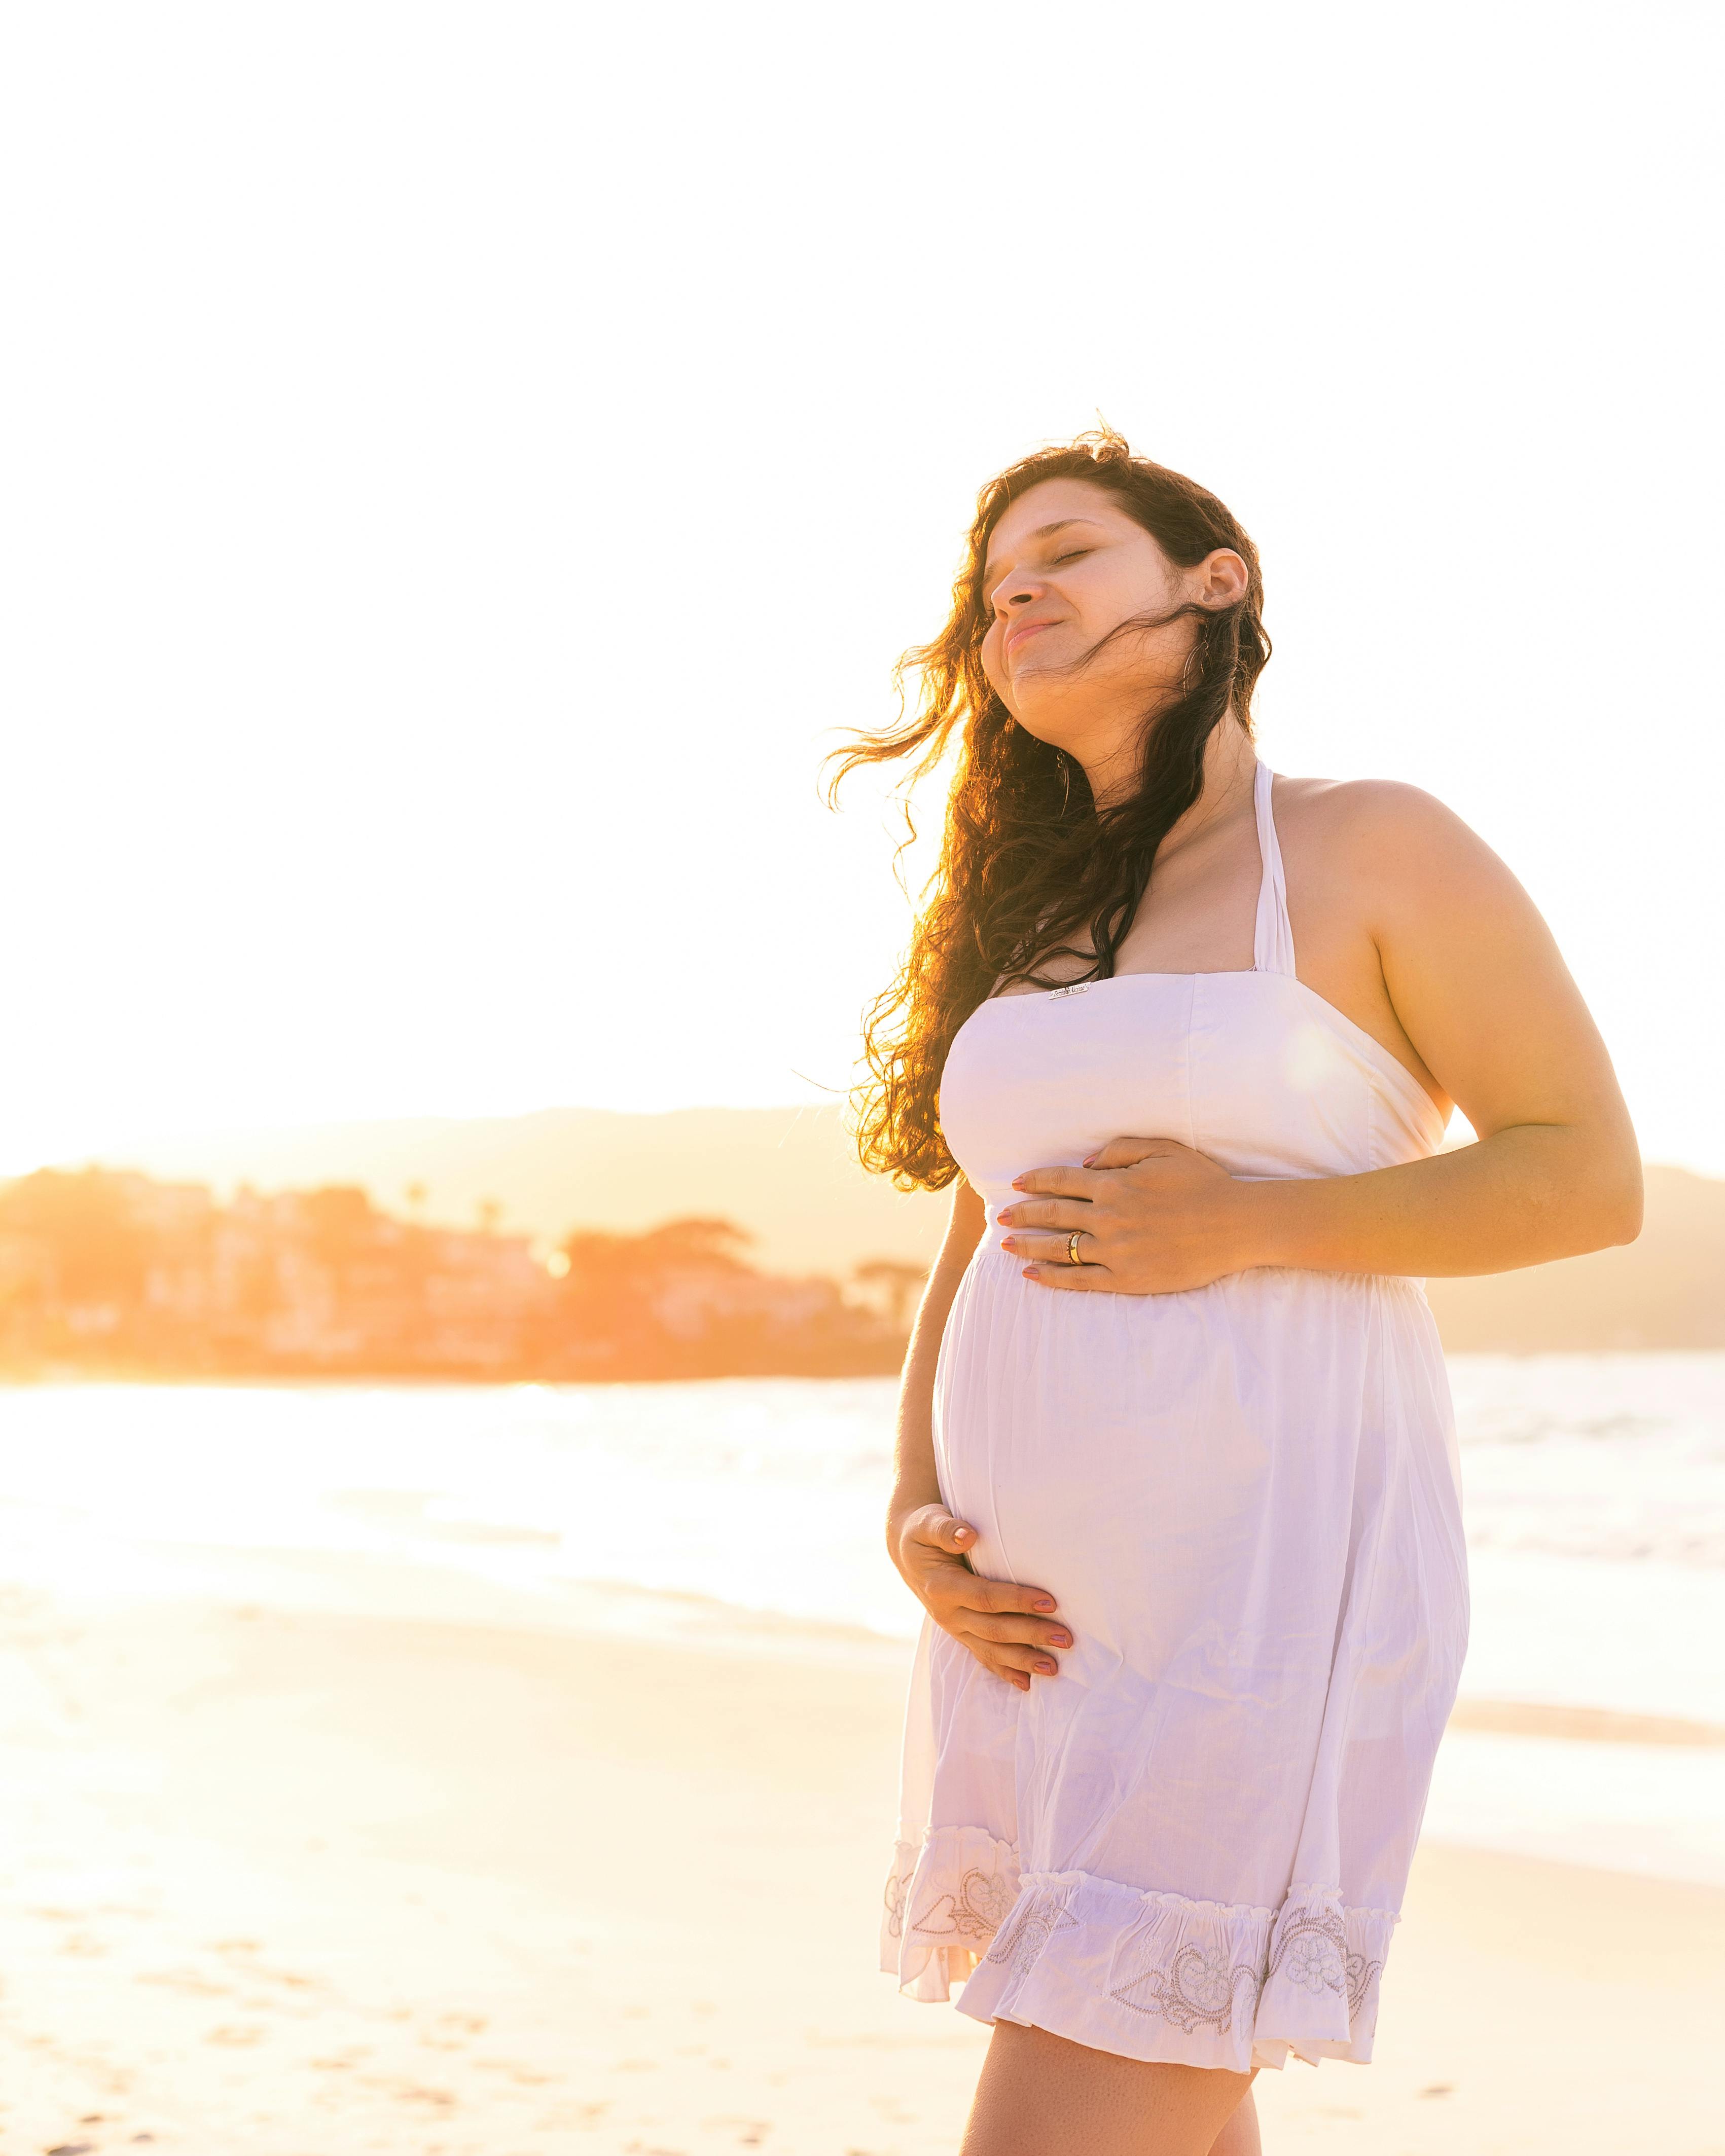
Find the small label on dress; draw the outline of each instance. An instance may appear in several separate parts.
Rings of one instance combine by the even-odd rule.
[[[1086,991],[1091,983],[1077,983],[1057,988],[1048,992],[1048,999],[1053,999],[1080,994]]]

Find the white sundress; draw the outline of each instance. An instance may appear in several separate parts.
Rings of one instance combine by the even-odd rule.
[[[1268,768],[1255,782],[1262,875],[1251,972],[1130,975],[984,1003],[958,1031],[944,1069],[940,1108],[947,1142],[989,1216],[944,1328],[934,1387],[935,1446],[942,1502],[978,1529],[977,1572],[1047,1588],[1076,1643],[1024,1694],[992,1676],[947,1634],[925,1625],[908,1702],[899,1850],[886,1892],[883,1964],[916,1999],[947,1999],[978,2020],[1023,2022],[1105,2052],[1240,2071],[1300,2058],[1369,2060],[1382,1972],[1466,1643],[1468,1600],[1454,1430],[1445,1365],[1421,1282],[1406,1278],[1255,1268],[1190,1292],[1145,1296],[1054,1291],[1026,1282],[994,1224],[1015,1173],[1081,1159],[1116,1135],[1172,1137],[1245,1178],[1339,1177],[1430,1156],[1445,1127],[1430,1097],[1391,1054],[1297,979]]]

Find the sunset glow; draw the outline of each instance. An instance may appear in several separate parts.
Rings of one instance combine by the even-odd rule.
[[[1276,654],[1262,690],[1265,752],[1281,770],[1404,777],[1448,799],[1509,858],[1553,921],[1617,1057],[1649,1157],[1725,1169],[1715,968],[1720,730],[1698,711],[1692,672],[1718,589],[1717,434],[1702,428],[1718,299],[1704,261],[1701,19],[1666,12],[1554,42],[1548,14],[1248,10],[1226,79],[1228,157],[1214,163],[1214,50],[1206,19],[1095,9],[1066,63],[1142,84],[1153,143],[1058,110],[1035,161],[976,138],[1024,90],[1032,12],[996,10],[988,37],[924,10],[804,19],[792,47],[769,18],[685,15],[662,45],[638,18],[305,9],[281,17],[100,9],[102,58],[54,10],[13,29],[3,131],[13,197],[31,205],[8,276],[31,341],[9,350],[8,843],[0,859],[13,1042],[0,1166],[105,1155],[136,1133],[377,1115],[817,1100],[849,1083],[859,1014],[907,932],[866,786],[835,820],[816,799],[831,729],[885,719],[891,659],[937,623],[976,484],[1033,442],[1108,419],[1235,504],[1264,552]]]
[[[0,2156],[1251,2156],[1714,2149],[1725,1916],[1725,1175],[1717,106],[1725,17],[1685,1],[933,7],[85,0],[11,10],[1,41],[0,946]],[[908,805],[866,756],[828,805],[834,752],[922,742],[957,712],[972,731]],[[1309,786],[1305,776],[1404,781],[1447,803],[1520,877],[1579,982],[1583,1011],[1522,896],[1467,832],[1404,789]],[[948,698],[895,697],[900,655],[932,642]],[[909,948],[957,770],[949,875]]]

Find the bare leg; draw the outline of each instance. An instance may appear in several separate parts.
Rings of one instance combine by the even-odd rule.
[[[1262,2146],[1254,2100],[1250,2088],[1211,2147],[1209,2156],[1261,2156]]]
[[[982,2071],[960,2156],[1209,2156],[1250,2091],[1250,2075],[1168,2064],[1148,2064],[1089,2049],[1034,2028],[997,2022]],[[1219,2156],[1245,2156],[1257,2145],[1254,2118],[1250,2141],[1220,2143]]]

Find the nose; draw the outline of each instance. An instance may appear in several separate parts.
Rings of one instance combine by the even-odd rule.
[[[990,601],[991,609],[1001,617],[1032,603],[1044,588],[1037,578],[1016,571],[996,587]]]

